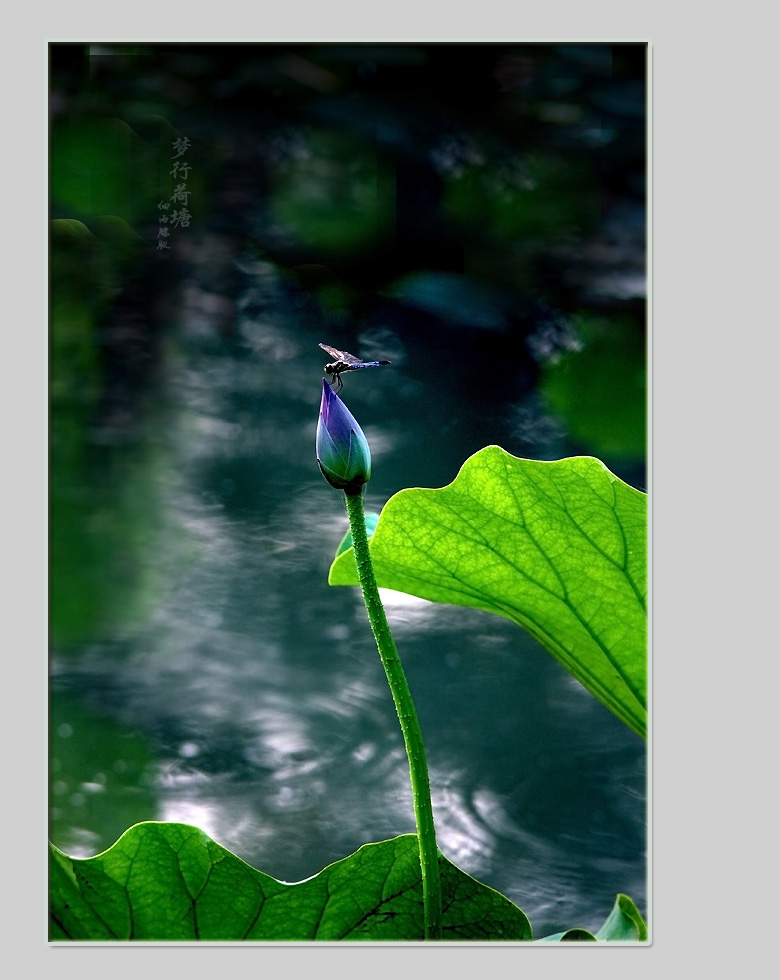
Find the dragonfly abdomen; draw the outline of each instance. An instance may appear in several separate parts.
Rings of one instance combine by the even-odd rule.
[[[325,365],[324,369],[326,374],[339,374],[345,371],[349,371],[389,364],[389,360],[378,360],[369,362],[362,362],[358,364],[351,364],[344,362],[336,362]]]

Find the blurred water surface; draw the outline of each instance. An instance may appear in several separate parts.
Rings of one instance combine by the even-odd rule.
[[[326,342],[393,365],[347,376],[343,396],[369,438],[375,465],[365,504],[375,512],[400,488],[449,484],[468,455],[491,443],[533,459],[595,454],[628,483],[645,488],[644,112],[645,50],[643,45],[56,45],[52,47],[51,838],[75,857],[98,853],[138,819],[193,822],[256,868],[289,882],[308,877],[362,845],[414,830],[407,764],[392,702],[357,590],[329,588],[327,570],[347,524],[342,499],[319,475],[313,449]],[[519,628],[494,616],[387,593],[387,608],[426,737],[439,845],[451,860],[523,907],[538,936],[571,926],[598,929],[619,891],[646,903],[646,747]],[[158,250],[158,202],[169,192],[171,140],[190,138],[192,223],[171,232],[169,255]]]

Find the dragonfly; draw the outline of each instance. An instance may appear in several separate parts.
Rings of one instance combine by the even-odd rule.
[[[333,380],[328,383],[336,386],[336,390],[340,390],[344,386],[340,375],[344,372],[390,364],[389,360],[364,361],[345,351],[320,343],[318,346],[334,358],[333,362],[325,365],[324,370],[327,375],[331,375]]]

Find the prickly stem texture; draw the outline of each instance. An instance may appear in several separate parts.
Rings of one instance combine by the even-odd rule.
[[[358,575],[370,624],[391,691],[401,727],[410,769],[410,777],[420,853],[424,906],[425,940],[440,940],[442,933],[442,917],[439,867],[427,764],[421,729],[408,684],[387,620],[372,566],[364,517],[362,487],[359,493],[345,495]]]

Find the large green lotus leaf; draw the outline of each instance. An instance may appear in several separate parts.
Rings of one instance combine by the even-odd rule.
[[[140,941],[356,941],[418,941],[424,938],[422,889],[417,838],[413,834],[362,846],[356,853],[329,866],[310,879],[290,885],[254,869],[194,827],[175,823],[146,822],[132,827],[108,850],[90,859],[72,859],[50,844],[51,940]],[[440,856],[444,940],[531,941],[531,927],[525,914],[501,894],[475,880]]]
[[[646,495],[624,483],[594,457],[576,457],[550,462],[520,459],[493,445],[467,459],[453,483],[439,489],[405,489],[394,495],[385,506],[369,543],[378,585],[434,601],[474,607],[503,616],[523,626],[587,688],[637,734],[646,737],[646,584],[647,540]],[[332,585],[358,584],[353,549],[337,556],[328,577]]]

